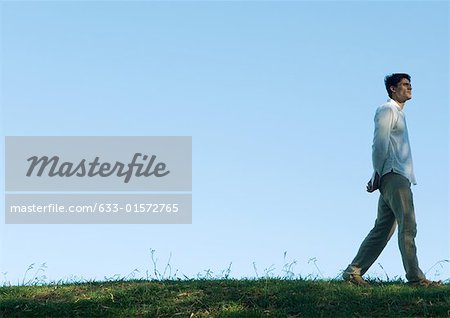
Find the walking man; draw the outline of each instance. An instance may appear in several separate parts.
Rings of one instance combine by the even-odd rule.
[[[373,144],[372,149],[373,175],[367,186],[367,191],[371,193],[378,189],[380,193],[377,217],[374,226],[362,243],[356,256],[343,274],[344,280],[357,285],[369,285],[362,277],[379,256],[394,232],[398,223],[398,242],[403,264],[409,284],[420,286],[434,286],[440,283],[427,280],[419,266],[416,251],[415,239],[416,235],[416,224],[412,193],[410,188],[412,184],[416,184],[405,116],[403,111],[406,101],[411,100],[412,89],[409,74],[396,73],[385,77],[385,85],[389,97],[388,101],[377,109],[374,120],[375,124]]]

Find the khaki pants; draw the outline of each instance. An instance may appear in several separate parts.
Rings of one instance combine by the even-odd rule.
[[[397,173],[391,172],[382,177],[380,183],[380,195],[378,205],[378,215],[374,226],[362,243],[356,256],[352,262],[345,271],[344,274],[363,275],[375,261],[381,253],[394,232],[398,223],[398,242],[406,275],[407,281],[416,281],[425,278],[424,274],[419,267],[416,251],[415,239],[416,233],[416,224],[412,193],[410,187],[410,183],[408,179]]]

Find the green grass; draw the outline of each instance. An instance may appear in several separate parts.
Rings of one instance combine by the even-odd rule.
[[[407,286],[401,282],[373,282],[371,287],[357,287],[341,281],[330,281],[295,279],[271,279],[238,280],[230,279],[161,280],[147,281],[143,280],[76,283],[68,284],[49,284],[41,286],[8,286],[0,287],[0,317],[188,317],[192,318],[197,317],[450,317],[450,284],[440,288],[415,288]]]

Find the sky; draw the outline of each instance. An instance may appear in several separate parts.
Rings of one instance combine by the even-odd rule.
[[[450,144],[449,121],[449,3],[429,1],[332,1],[272,1],[1,1],[1,143],[4,150],[4,136],[192,136],[192,224],[37,225],[5,224],[3,212],[0,221],[0,283],[20,284],[36,277],[47,282],[62,280],[101,280],[114,277],[153,277],[154,265],[161,274],[170,263],[166,277],[221,277],[229,268],[231,277],[284,276],[287,263],[296,277],[337,278],[354,257],[360,244],[375,222],[378,193],[368,194],[364,188],[372,174],[371,149],[374,110],[388,99],[383,81],[385,75],[395,72],[407,72],[412,76],[413,97],[405,107],[418,185],[413,187],[418,233],[416,240],[420,265],[430,279],[450,279],[450,262],[449,219],[449,150]],[[384,279],[405,276],[395,234],[367,275]],[[1,168],[2,179],[5,175],[3,154]],[[4,212],[3,196],[0,205]]]

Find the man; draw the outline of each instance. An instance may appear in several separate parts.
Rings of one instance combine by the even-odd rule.
[[[374,120],[375,124],[374,136],[372,149],[373,175],[367,186],[367,191],[371,193],[378,189],[380,193],[377,218],[373,228],[362,243],[356,256],[343,274],[344,280],[357,285],[369,285],[362,277],[379,256],[394,232],[398,223],[398,242],[407,279],[409,284],[417,286],[436,286],[441,283],[427,280],[419,266],[416,251],[415,239],[416,233],[416,224],[412,193],[410,188],[411,184],[416,184],[405,117],[403,110],[405,104],[411,97],[412,88],[409,74],[397,73],[385,77],[385,85],[389,97],[388,101],[377,109]]]

